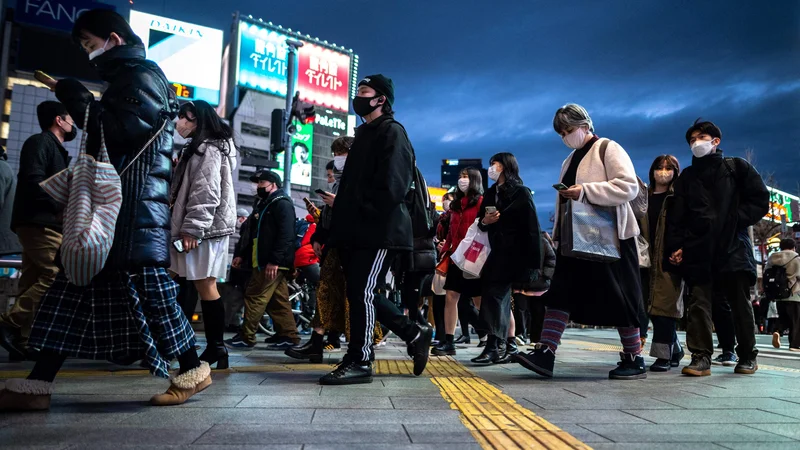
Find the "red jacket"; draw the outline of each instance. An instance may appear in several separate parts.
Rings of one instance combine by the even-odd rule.
[[[464,238],[470,226],[475,222],[481,207],[483,197],[479,196],[476,204],[467,208],[469,200],[467,197],[461,198],[461,211],[456,211],[450,208],[450,224],[444,251],[449,252],[454,252],[460,243]]]
[[[313,217],[309,216],[305,219],[311,222],[303,237],[300,248],[296,251],[295,258],[295,268],[301,268],[315,264],[319,264],[319,260],[315,254],[311,242],[311,237],[316,230],[317,224],[313,222]]]

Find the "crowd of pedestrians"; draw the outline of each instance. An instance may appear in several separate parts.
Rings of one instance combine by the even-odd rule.
[[[211,385],[211,366],[229,368],[228,348],[253,349],[263,316],[270,316],[275,333],[266,343],[293,358],[320,363],[325,352],[340,350],[342,334],[349,345],[339,364],[318,381],[326,386],[372,382],[375,348],[388,330],[406,342],[415,375],[423,374],[430,356],[455,356],[459,345],[470,345],[473,327],[482,352],[470,361],[477,365],[517,363],[543,377],[553,377],[559,345],[569,322],[617,328],[622,346],[619,363],[608,373],[610,379],[631,380],[648,376],[642,353],[650,321],[653,327],[650,371],[663,372],[679,366],[684,355],[676,324],[687,314],[687,347],[693,359],[681,372],[692,377],[710,375],[714,349],[712,333],[716,328],[723,350],[719,363],[734,365],[736,374],[752,374],[757,370],[756,327],[749,293],[757,278],[749,229],[768,212],[769,192],[755,169],[743,159],[723,157],[721,130],[711,122],[698,121],[685,132],[693,163],[682,171],[675,155],[661,155],[651,163],[647,185],[637,177],[631,157],[619,143],[595,134],[595,124],[584,107],[569,103],[556,111],[552,126],[569,150],[558,180],[553,237],[541,229],[532,192],[523,182],[516,156],[500,152],[489,159],[487,191],[479,168],[463,169],[456,188],[443,197],[443,215],[436,215],[406,130],[394,117],[395,87],[390,78],[376,74],[360,80],[352,109],[363,119],[354,136],[334,140],[321,209],[307,200],[308,217],[299,219],[277,173],[263,169],[251,178],[258,196],[251,210],[237,206],[232,183],[238,154],[233,131],[206,101],[179,104],[159,66],[146,59],[142,43],[122,17],[111,11],[94,9],[77,18],[72,35],[109,86],[99,101],[77,80],[64,79],[49,85],[60,102],[44,102],[37,108],[42,133],[29,138],[23,147],[13,212],[7,221],[8,196],[3,196],[3,216],[19,241],[3,238],[0,244],[22,254],[21,292],[13,309],[0,317],[0,342],[14,360],[36,359],[28,378],[9,380],[0,392],[0,409],[40,410],[49,408],[54,381],[66,357],[141,364],[171,382],[166,392],[151,398],[154,405],[177,405]],[[112,246],[103,270],[86,286],[74,285],[61,269],[62,209],[39,185],[69,166],[64,143],[76,138],[78,127],[85,131],[85,152],[96,157],[107,154],[120,176],[122,200]],[[782,318],[772,343],[780,348],[783,330],[789,328],[789,349],[800,352],[800,264],[793,240],[784,240],[766,267],[772,278],[767,290]],[[301,343],[288,291],[295,275],[306,283],[313,312],[311,339]],[[217,284],[224,277],[243,300],[244,314],[238,324],[238,308],[225,310]],[[207,346],[199,356],[189,320],[199,296]],[[599,235],[581,234],[581,217],[598,222]],[[188,140],[176,158],[172,156],[173,131]],[[393,301],[386,280],[391,271],[402,301]],[[239,238],[230,262],[227,249],[238,228]],[[233,323],[239,332],[226,341],[223,333]],[[170,377],[170,362],[176,358],[180,369]],[[434,327],[422,311],[431,309]]]

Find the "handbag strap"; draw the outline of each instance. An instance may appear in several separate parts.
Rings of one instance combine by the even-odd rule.
[[[165,119],[162,124],[160,128],[147,142],[137,154],[126,166],[120,173],[120,177],[126,173],[129,168],[133,165],[144,152],[155,140],[164,130],[167,124],[167,120]]]
[[[84,130],[81,137],[80,149],[80,153],[85,154],[87,153],[87,146],[88,134],[86,131],[88,125],[91,106],[91,101],[86,108],[83,124],[84,124]],[[101,140],[100,147],[96,161],[107,163],[111,160],[108,155],[102,122],[100,122],[100,128]]]

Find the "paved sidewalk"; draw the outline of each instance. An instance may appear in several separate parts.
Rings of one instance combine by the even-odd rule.
[[[166,381],[150,377],[135,367],[122,368],[102,362],[69,361],[57,382],[52,409],[49,413],[0,414],[0,448],[97,449],[169,448],[370,449],[589,448],[800,449],[800,369],[793,368],[795,354],[775,354],[789,359],[763,358],[760,362],[766,367],[753,376],[734,375],[731,368],[715,368],[712,377],[689,379],[674,372],[650,375],[647,380],[628,382],[607,380],[607,374],[616,362],[616,331],[568,330],[559,353],[554,379],[545,380],[517,365],[475,368],[467,361],[480,351],[475,347],[459,349],[457,359],[433,358],[425,377],[413,377],[404,346],[394,341],[378,350],[376,382],[368,386],[322,387],[315,382],[331,366],[302,364],[260,346],[244,352],[232,352],[232,371],[213,373],[214,385],[182,407],[156,408],[146,404],[150,396],[166,389]],[[0,364],[0,380],[25,374],[32,364]],[[333,353],[326,362],[336,362],[343,353]]]

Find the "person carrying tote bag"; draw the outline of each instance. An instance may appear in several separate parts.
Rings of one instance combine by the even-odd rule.
[[[560,184],[564,185],[557,195],[555,231],[558,244],[556,267],[549,291],[542,297],[547,307],[541,339],[543,345],[526,355],[518,355],[515,359],[527,368],[545,377],[552,377],[556,352],[562,335],[569,321],[587,325],[618,327],[623,347],[620,364],[608,374],[611,379],[635,379],[646,378],[646,370],[641,353],[639,326],[643,306],[636,239],[640,232],[631,202],[639,197],[639,183],[630,157],[618,143],[595,136],[592,119],[584,108],[575,104],[569,104],[557,110],[553,122],[554,128],[568,148],[574,149],[562,165]],[[609,213],[603,226],[610,227],[610,212],[613,211],[615,234],[601,234],[605,240],[597,243],[608,248],[619,246],[619,258],[600,259],[587,258],[585,253],[592,253],[592,249],[581,255],[575,253],[576,245],[569,246],[569,239],[575,235],[576,223],[572,224],[573,236],[566,236],[571,227],[562,223],[571,202],[575,219],[575,205],[590,205],[594,208],[605,208]]]

